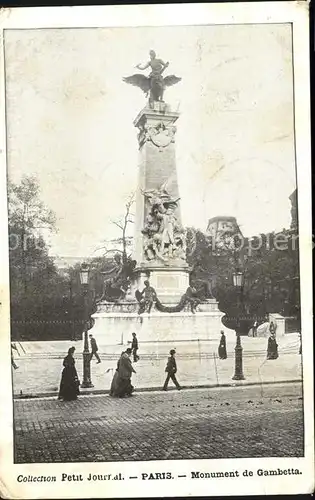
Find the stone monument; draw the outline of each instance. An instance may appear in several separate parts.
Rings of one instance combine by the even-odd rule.
[[[163,98],[165,88],[182,80],[172,74],[163,78],[162,74],[169,64],[157,58],[154,51],[150,51],[150,60],[144,65],[136,65],[140,70],[151,69],[149,76],[137,74],[124,78],[125,82],[139,87],[149,98],[147,103],[134,120],[134,125],[138,131],[139,160],[138,165],[138,181],[136,199],[135,234],[134,235],[135,245],[132,263],[130,276],[130,286],[124,288],[119,285],[123,295],[118,294],[119,298],[113,301],[107,297],[99,303],[98,312],[94,315],[95,323],[94,330],[97,335],[106,335],[110,343],[119,342],[122,333],[131,337],[130,331],[137,331],[142,341],[171,340],[191,340],[196,337],[208,340],[212,334],[215,339],[222,327],[221,320],[223,314],[219,311],[217,302],[214,298],[199,297],[197,291],[190,282],[190,270],[186,258],[186,235],[182,224],[176,164],[176,124],[180,113],[173,112]],[[124,275],[123,268],[119,271],[119,276]]]
[[[144,108],[139,114],[134,122],[139,131],[138,137],[139,145],[139,176],[136,201],[135,259],[137,263],[138,277],[138,285],[148,276],[150,283],[155,289],[162,302],[175,303],[179,301],[189,285],[189,269],[186,260],[186,241],[185,232],[181,222],[180,201],[177,178],[175,150],[175,138],[176,130],[175,123],[179,116],[178,113],[172,113],[164,103],[157,101],[152,106]]]
[[[177,83],[182,79],[172,75],[163,78],[162,74],[169,64],[157,58],[154,51],[150,51],[150,59],[144,66],[136,65],[140,69],[152,68],[148,77],[139,74],[123,79],[127,83],[139,86],[145,93],[150,95],[148,105],[142,109],[134,121],[134,125],[138,129],[139,157],[139,167],[136,206],[135,257],[138,267],[137,286],[141,286],[146,278],[150,278],[150,282],[161,302],[174,303],[178,302],[189,286],[189,271],[186,259],[185,232],[181,224],[180,201],[177,178],[175,146],[176,124],[179,114],[171,111],[169,107],[163,100],[164,89],[168,86]]]

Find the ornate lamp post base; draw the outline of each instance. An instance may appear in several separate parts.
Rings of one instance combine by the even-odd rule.
[[[90,388],[94,386],[91,382],[91,369],[90,365],[91,361],[91,356],[89,351],[88,334],[88,308],[87,297],[88,293],[89,273],[89,269],[88,265],[84,263],[81,267],[80,276],[80,281],[83,286],[84,304],[84,318],[85,322],[84,337],[83,360],[83,381],[81,385],[82,388]]]
[[[94,387],[94,386],[91,381],[90,366],[90,352],[83,352],[83,381],[81,385],[82,388],[89,388]]]
[[[240,335],[237,334],[237,337],[235,351],[235,372],[233,377],[231,378],[234,380],[244,380],[245,378],[243,372],[242,353],[242,349],[243,351],[241,344]]]

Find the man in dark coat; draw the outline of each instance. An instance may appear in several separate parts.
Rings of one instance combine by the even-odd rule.
[[[93,356],[95,356],[97,360],[97,364],[102,362],[99,356],[97,350],[98,352],[98,347],[95,339],[91,333],[89,336],[90,337],[91,353],[90,359],[92,360]]]
[[[132,335],[133,337],[132,341],[131,346],[133,357],[133,361],[136,362],[139,360],[139,356],[137,355],[138,347],[138,342],[135,331],[134,333],[133,331]]]
[[[173,349],[171,350],[170,351],[170,356],[168,359],[167,365],[165,369],[165,372],[167,372],[167,375],[163,388],[164,391],[167,391],[168,384],[170,379],[171,379],[179,391],[181,388],[177,380],[175,375],[177,371],[177,367],[175,357],[175,350]]]

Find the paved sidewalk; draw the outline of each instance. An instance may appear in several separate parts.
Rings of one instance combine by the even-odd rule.
[[[261,387],[199,389],[152,393],[139,393],[128,399],[114,399],[106,395],[84,397],[72,402],[63,402],[50,398],[14,401],[15,431],[15,463],[128,461],[138,460],[167,460],[209,458],[296,457],[303,456],[303,416],[301,383],[272,385]]]
[[[275,360],[266,360],[266,339],[242,339],[243,349],[243,363],[245,380],[241,382],[236,382],[232,380],[234,372],[234,354],[235,338],[229,339],[228,344],[228,360],[219,360],[217,354],[217,343],[189,344],[183,344],[176,346],[178,371],[177,376],[181,385],[187,387],[229,385],[234,384],[253,384],[270,383],[301,380],[302,376],[301,363],[301,357],[298,353],[299,347],[298,337],[293,335],[284,339],[279,339],[279,358]],[[20,369],[13,371],[14,396],[32,396],[57,393],[62,369],[63,352],[69,347],[70,343],[61,346],[54,343],[49,353],[40,350],[43,346],[35,345],[38,349],[38,356],[33,352],[15,358]],[[137,373],[133,375],[133,384],[136,390],[158,388],[162,387],[165,376],[165,367],[170,346],[165,344],[159,345],[148,345],[142,344],[139,351],[140,360],[134,365]],[[100,352],[102,363],[97,365],[94,358],[91,363],[92,380],[94,385],[93,391],[100,392],[108,391],[117,363],[118,356],[126,346],[118,346],[107,347],[107,353]],[[76,356],[77,370],[82,381],[82,365],[81,342],[77,342]],[[58,352],[58,348],[64,351]]]

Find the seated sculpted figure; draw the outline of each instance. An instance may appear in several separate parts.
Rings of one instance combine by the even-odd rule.
[[[198,305],[199,305],[201,301],[197,294],[197,290],[193,286],[189,286],[185,292],[186,300],[190,305],[191,311],[194,315],[196,313],[196,309]]]
[[[102,297],[111,302],[115,302],[124,299],[127,293],[128,288],[130,285],[133,274],[134,269],[136,265],[136,261],[131,259],[131,257],[123,257],[118,253],[114,255],[115,266],[108,271],[102,272],[102,274],[106,276],[109,275],[111,276],[104,281],[104,289]]]
[[[142,291],[143,292],[136,291],[136,297],[139,303],[139,307],[138,314],[143,314],[141,313],[146,312],[150,313],[153,305],[156,300],[157,297],[155,289],[151,286],[149,281],[145,279],[144,283],[145,287]]]

